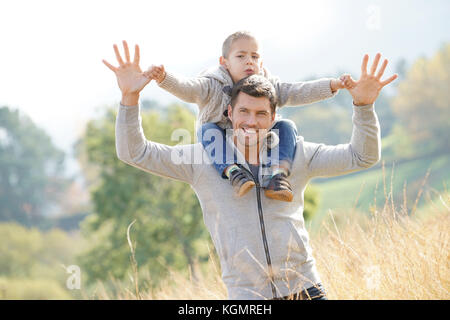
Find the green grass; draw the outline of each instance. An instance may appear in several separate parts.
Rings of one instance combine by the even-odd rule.
[[[312,181],[320,193],[318,210],[311,224],[314,229],[319,226],[323,218],[330,209],[334,210],[354,208],[367,212],[371,206],[382,207],[386,199],[385,192],[388,196],[392,187],[392,192],[395,205],[400,208],[404,201],[404,188],[406,192],[406,201],[409,211],[413,208],[418,194],[421,189],[428,170],[431,170],[423,188],[423,193],[417,207],[425,205],[427,196],[433,197],[450,186],[450,153],[438,156],[395,163],[392,171],[392,163],[386,163],[384,167],[384,179],[381,162],[371,169],[333,178],[316,179]]]

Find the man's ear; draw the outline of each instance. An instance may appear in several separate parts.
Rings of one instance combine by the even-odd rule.
[[[228,108],[228,117],[230,120],[231,122],[232,120],[232,107],[229,103]]]
[[[276,111],[272,113],[272,122],[274,122],[276,115]]]

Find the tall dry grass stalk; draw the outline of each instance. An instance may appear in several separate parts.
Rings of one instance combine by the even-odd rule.
[[[138,267],[137,262],[135,258],[135,249],[136,245],[132,243],[130,235],[130,230],[132,226],[136,221],[137,220],[133,220],[133,222],[128,226],[127,231],[127,239],[130,249],[131,253],[130,260],[132,266],[133,272],[133,276],[130,276],[131,280],[134,284],[135,290],[135,297],[140,300],[141,298],[140,292],[139,289],[139,284]]]

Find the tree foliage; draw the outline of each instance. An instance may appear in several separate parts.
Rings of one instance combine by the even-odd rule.
[[[69,182],[63,175],[65,154],[53,145],[51,139],[43,130],[39,128],[26,116],[20,114],[18,110],[13,110],[3,106],[0,110],[0,221],[16,221],[28,226],[39,224],[49,205],[56,201],[58,197],[65,189]]]
[[[65,286],[69,275],[65,268],[71,265],[75,262],[74,258],[82,243],[78,236],[70,236],[61,230],[55,229],[44,232],[36,228],[28,228],[14,222],[0,223],[0,299],[62,299],[79,298],[79,292],[69,291]]]
[[[407,72],[405,80],[400,83],[398,87],[398,93],[393,102],[394,111],[409,135],[413,143],[417,145],[421,144],[420,153],[435,151],[446,152],[450,152],[450,140],[448,137],[450,125],[450,92],[449,88],[450,80],[450,43],[446,43],[431,59],[421,58],[416,61]]]

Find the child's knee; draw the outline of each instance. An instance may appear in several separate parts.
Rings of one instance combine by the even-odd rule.
[[[217,124],[213,123],[205,123],[199,128],[197,132],[197,136],[200,141],[203,141],[204,139],[211,140],[212,137],[219,137],[223,136],[222,130]]]
[[[273,129],[284,130],[282,131],[289,132],[293,132],[296,136],[297,134],[297,128],[296,123],[289,119],[280,119],[282,120],[278,120],[276,124],[273,127]]]

